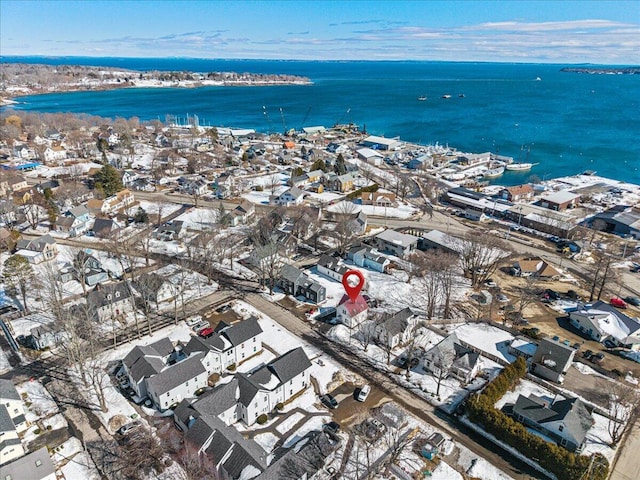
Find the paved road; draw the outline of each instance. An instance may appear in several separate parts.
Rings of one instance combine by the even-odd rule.
[[[532,478],[545,478],[498,448],[487,444],[486,440],[479,444],[472,432],[467,431],[447,418],[441,417],[437,414],[433,406],[415,394],[391,381],[383,372],[376,370],[364,361],[350,352],[347,348],[327,340],[314,330],[306,323],[278,305],[270,302],[258,294],[250,293],[244,298],[247,302],[282,325],[286,329],[319,348],[326,354],[341,364],[353,370],[372,384],[380,389],[414,415],[445,432],[455,440],[517,480],[524,480]]]
[[[640,476],[640,419],[638,419],[628,437],[623,442],[619,448],[621,449],[609,480],[637,480]]]

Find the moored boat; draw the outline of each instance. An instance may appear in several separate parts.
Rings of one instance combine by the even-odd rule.
[[[450,99],[451,97],[451,95],[449,94],[446,94],[442,95],[442,98],[445,99]]]
[[[506,170],[511,171],[523,171],[530,170],[533,166],[538,164],[529,163],[523,162],[525,163],[512,163],[505,166]]]
[[[427,99],[427,97],[425,96],[419,96],[418,99],[418,101],[426,101]]]
[[[485,171],[482,175],[483,178],[495,178],[500,176],[503,175],[504,171],[505,171],[505,167],[497,167],[495,168],[489,169]]]

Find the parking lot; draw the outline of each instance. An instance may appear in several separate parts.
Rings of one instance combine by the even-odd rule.
[[[349,430],[353,425],[361,422],[368,414],[369,410],[378,406],[391,400],[382,393],[379,389],[372,387],[367,399],[363,402],[356,401],[356,397],[359,392],[360,386],[350,383],[345,383],[329,393],[338,401],[338,407],[332,411],[334,420],[340,424],[342,428]]]

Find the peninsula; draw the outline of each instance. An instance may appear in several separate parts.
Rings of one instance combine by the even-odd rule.
[[[567,67],[560,70],[562,72],[578,73],[593,74],[603,74],[614,75],[624,74],[631,75],[640,74],[640,67],[632,67],[614,68],[608,67],[604,68],[600,67]]]
[[[138,71],[119,68],[70,65],[56,65],[9,63],[2,63],[1,67],[2,73],[0,77],[0,105],[10,104],[12,97],[35,94],[46,93],[143,87],[148,88],[195,88],[205,86],[263,86],[286,85],[308,85],[312,83],[309,78],[295,75],[228,72],[209,72],[205,73],[184,71]]]

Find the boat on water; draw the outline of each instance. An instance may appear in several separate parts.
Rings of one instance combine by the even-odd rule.
[[[450,99],[451,97],[451,95],[449,94],[445,94],[440,98],[446,99]]]
[[[581,174],[584,175],[588,176],[592,176],[596,175],[597,172],[593,170],[586,170]]]
[[[504,174],[505,168],[506,167],[495,167],[497,168],[492,168],[485,171],[482,175],[483,178],[495,178],[500,176]]]
[[[538,163],[534,164],[534,163],[523,162],[521,163],[512,163],[505,166],[506,170],[511,171],[525,171],[529,170]]]
[[[542,80],[541,77],[536,77],[535,81],[541,81]]]
[[[458,97],[461,98],[465,98],[465,94],[461,93],[463,94],[459,94]]]
[[[418,101],[426,101],[427,99],[427,97],[425,96],[419,96],[418,99]]]

